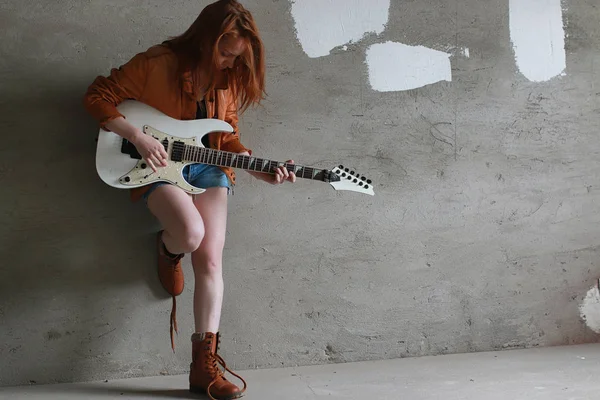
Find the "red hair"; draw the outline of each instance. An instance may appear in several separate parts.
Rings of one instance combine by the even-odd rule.
[[[190,27],[182,34],[164,42],[179,57],[181,72],[188,71],[192,73],[193,82],[197,89],[202,88],[207,92],[214,91],[219,74],[226,73],[229,87],[233,92],[239,103],[238,105],[242,111],[252,104],[257,104],[264,98],[265,88],[265,64],[264,47],[259,35],[258,29],[251,13],[236,0],[220,0],[205,7]],[[224,71],[220,71],[217,64],[217,59],[219,52],[219,44],[223,38],[230,35],[234,37],[238,36],[246,40],[247,44],[246,49],[236,60],[233,67]],[[208,74],[208,82],[201,82],[200,72],[205,69]]]

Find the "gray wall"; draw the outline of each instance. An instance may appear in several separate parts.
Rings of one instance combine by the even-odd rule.
[[[566,3],[567,75],[544,83],[530,83],[517,72],[509,38],[508,1],[393,1],[387,30],[324,58],[307,58],[296,38],[288,1],[246,1],[260,24],[268,52],[268,101],[242,118],[242,141],[262,156],[320,166],[351,165],[377,182],[375,197],[334,191],[324,185],[305,181],[294,186],[270,187],[242,173],[231,203],[225,259],[226,293],[222,326],[223,356],[234,369],[273,367],[590,342],[598,340],[579,318],[578,304],[600,273],[599,81],[600,49],[596,0]],[[163,294],[155,272],[154,235],[158,226],[141,204],[130,204],[127,192],[109,188],[97,178],[94,164],[96,125],[83,111],[80,98],[93,78],[126,61],[131,55],[183,30],[208,1],[88,1],[50,0],[35,2],[4,0],[0,5],[3,39],[0,45],[0,244],[0,385],[5,385],[185,373],[189,367],[193,279],[188,257],[186,261],[187,286],[179,301],[179,334],[175,356],[170,350],[168,334],[170,300]],[[470,48],[471,58],[452,57],[453,80],[406,92],[378,93],[369,88],[364,53],[367,45],[385,40],[430,46],[447,43]],[[436,141],[430,126],[440,122],[448,141]]]

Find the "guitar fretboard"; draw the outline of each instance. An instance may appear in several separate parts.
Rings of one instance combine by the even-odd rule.
[[[289,171],[295,173],[298,178],[301,178],[324,181],[327,179],[327,170],[310,167],[297,164],[292,164],[229,152],[190,145],[186,145],[182,142],[175,142],[173,145],[173,151],[172,158],[190,162],[194,162],[218,166],[235,168],[258,172],[273,174],[275,169],[281,166],[285,167]]]

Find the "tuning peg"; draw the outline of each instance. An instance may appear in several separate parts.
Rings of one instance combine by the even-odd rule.
[[[363,176],[362,175],[361,180],[365,181],[367,179],[365,178],[367,177]]]
[[[344,169],[343,165],[339,165],[339,169]]]
[[[367,179],[367,183],[370,184],[373,182],[369,179]]]

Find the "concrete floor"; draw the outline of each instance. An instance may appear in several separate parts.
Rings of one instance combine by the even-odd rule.
[[[472,399],[501,400],[579,400],[600,398],[600,344],[441,356],[282,369],[245,371],[242,375],[248,380],[250,387],[244,399],[284,399],[288,400],[305,399],[398,399],[417,400],[424,399],[465,400]],[[0,388],[0,399],[42,399],[46,400],[91,399],[149,399],[153,400],[195,398],[186,390],[187,376],[167,376],[99,382]]]

